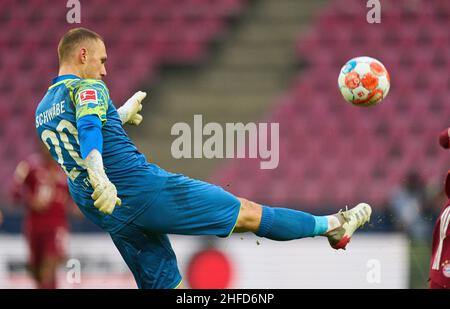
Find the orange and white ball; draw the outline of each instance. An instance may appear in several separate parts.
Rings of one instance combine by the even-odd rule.
[[[338,80],[338,85],[342,95],[346,101],[356,106],[361,106],[365,107],[375,105],[381,102],[388,94],[390,87],[390,79],[389,74],[383,64],[379,61],[370,57],[359,57],[349,60],[342,68]]]

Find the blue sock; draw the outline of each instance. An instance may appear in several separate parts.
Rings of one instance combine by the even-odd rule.
[[[328,228],[328,221],[326,217],[322,216],[314,216],[308,213],[284,208],[275,208],[264,206],[262,206],[262,216],[259,229],[256,233],[257,236],[263,237],[275,240],[283,241],[316,236],[324,234]]]

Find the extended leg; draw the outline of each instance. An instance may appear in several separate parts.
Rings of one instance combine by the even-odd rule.
[[[234,232],[253,232],[262,237],[266,237],[275,240],[289,240],[307,237],[311,237],[325,234],[329,231],[337,228],[343,224],[342,220],[339,215],[323,216],[314,216],[308,213],[285,208],[275,208],[261,205],[242,198],[238,198],[241,202],[241,208],[237,223]]]
[[[262,205],[240,198],[241,204],[241,209],[234,232],[253,232],[259,236],[281,241],[318,236],[327,236],[333,248],[338,249],[345,247],[354,231],[369,220],[371,212],[370,206],[363,203],[348,211],[328,216],[314,216],[308,213],[284,208],[274,208]]]

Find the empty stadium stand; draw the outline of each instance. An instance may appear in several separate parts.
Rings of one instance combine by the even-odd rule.
[[[81,24],[68,24],[66,20],[67,9],[65,1],[35,0],[24,1],[4,0],[1,2],[0,19],[0,107],[0,175],[1,179],[10,179],[16,163],[37,148],[37,141],[34,125],[34,112],[36,106],[48,87],[50,80],[57,74],[57,59],[56,48],[59,39],[68,29],[79,26],[91,28],[103,36],[108,46],[108,75],[106,79],[114,102],[122,102],[142,83],[148,84],[153,80],[157,79],[159,67],[164,64],[198,64],[208,55],[208,45],[211,41],[219,39],[226,32],[228,20],[240,14],[245,8],[246,0],[154,0],[150,2],[145,0],[131,0],[112,3],[104,0],[83,1],[81,5]],[[7,188],[6,184],[0,187],[0,194],[4,194]]]
[[[408,171],[417,170],[428,182],[440,184],[448,167],[448,154],[439,148],[437,141],[439,132],[449,125],[450,110],[445,105],[450,93],[450,79],[448,74],[450,67],[450,2],[444,0],[430,1],[383,1],[381,24],[369,24],[366,20],[367,8],[363,2],[355,0],[334,0],[319,13],[307,34],[299,36],[296,51],[301,69],[288,91],[276,101],[268,120],[280,123],[280,164],[277,170],[261,171],[257,160],[239,160],[225,166],[214,178],[214,182],[227,186],[233,193],[268,203],[302,208],[323,205],[345,206],[357,201],[367,201],[380,208],[384,207],[393,187],[400,185]],[[381,105],[370,108],[353,107],[343,100],[337,88],[337,78],[340,69],[346,61],[354,57],[365,55],[377,58],[385,64],[391,76],[391,92]]]

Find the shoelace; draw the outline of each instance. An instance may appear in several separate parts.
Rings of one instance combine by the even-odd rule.
[[[349,218],[348,217],[348,205],[345,206],[345,211],[344,211],[341,209],[339,210],[338,215],[341,215],[343,219],[347,222],[351,219]]]
[[[369,215],[365,212],[365,208],[363,208],[354,213],[353,212],[349,212],[348,207],[347,205],[345,211],[340,210],[338,214],[341,214],[345,221],[348,222],[351,220],[352,216],[356,217],[357,225],[358,227],[362,225],[363,225],[365,216]]]

